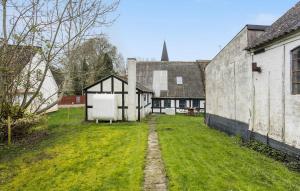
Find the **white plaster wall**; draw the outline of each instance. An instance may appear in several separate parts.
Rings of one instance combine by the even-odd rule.
[[[258,63],[258,65],[262,67],[263,72],[260,74],[254,74],[253,84],[255,89],[255,109],[256,115],[254,115],[254,130],[265,135],[269,132],[270,137],[274,139],[295,147],[300,149],[300,95],[291,95],[291,51],[295,48],[300,46],[300,33],[293,35],[293,37],[287,38],[266,48],[266,52],[253,56],[253,60]],[[267,93],[269,89],[271,93]],[[271,110],[267,110],[269,106]],[[260,103],[264,102],[264,104]]]
[[[121,92],[122,90],[122,81],[118,80],[119,79],[114,78],[114,91],[117,92]],[[106,79],[108,80],[103,81],[103,91],[106,92],[110,92],[111,90],[111,78]],[[143,118],[152,112],[151,106],[146,107],[141,113],[141,118]],[[87,93],[87,105],[89,106],[93,106],[93,97],[94,93]],[[90,91],[96,91],[100,92],[100,83],[98,83],[86,90],[89,92]],[[117,101],[118,107],[122,107],[122,94],[117,94]],[[140,97],[140,105],[143,106],[147,105],[146,101],[145,103],[144,100],[144,95],[147,95],[145,94],[141,94]],[[124,106],[128,108],[128,94],[124,94]],[[118,120],[122,120],[122,109],[118,109]],[[89,107],[88,110],[88,120],[92,120],[91,117],[92,111]],[[128,112],[126,108],[125,110],[125,118],[127,121],[128,117]],[[124,87],[124,91],[126,92],[128,86],[125,82]],[[138,106],[138,94],[136,94],[136,106]],[[136,119],[138,119],[138,109],[136,109]],[[149,95],[149,101],[152,102],[151,98],[152,98],[151,94],[147,94]]]
[[[101,90],[100,83],[97,84],[88,89],[88,91],[100,91]]]
[[[250,55],[244,49],[247,47],[248,41],[247,29],[245,27],[211,62],[206,69],[206,109],[207,113],[242,122],[249,123],[250,119],[251,103],[250,105],[251,97],[251,70]]]
[[[111,78],[108,79],[104,81],[103,80],[102,88],[104,89],[101,89],[105,92],[111,92],[112,88],[111,90],[112,83],[111,85]]]
[[[30,106],[29,112],[34,112],[37,108],[42,109],[47,107],[52,104],[58,100],[58,85],[57,85],[52,73],[49,69],[46,74],[45,79],[42,84],[39,94],[34,100]],[[25,76],[29,73],[27,72],[30,71],[31,77],[31,83],[36,85],[29,91],[33,92],[36,92],[40,83],[39,79],[37,77],[38,70],[39,71],[43,73],[47,64],[43,61],[41,61],[42,57],[38,54],[36,54],[33,58],[31,66],[27,65],[21,72],[21,76],[24,76],[24,80],[26,80]],[[58,104],[56,104],[51,108],[46,111],[48,112],[52,112],[58,110]],[[20,104],[23,100],[23,95],[19,96],[18,101]],[[24,89],[21,85],[19,89]]]

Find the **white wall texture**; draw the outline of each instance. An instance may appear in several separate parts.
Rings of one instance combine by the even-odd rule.
[[[149,96],[149,101],[151,104],[152,100],[152,95],[148,93],[144,93],[146,94],[140,94],[140,107],[144,106],[144,109],[141,109],[141,119],[145,117],[152,111],[151,109],[151,105],[149,106],[148,107],[147,98],[145,102],[144,100],[144,96]],[[103,84],[103,91],[106,92],[110,92],[111,90],[111,78],[108,78],[102,82]],[[121,81],[116,78],[114,78],[114,92],[121,92],[122,90],[122,81]],[[92,98],[94,94],[91,93],[87,93],[87,105],[89,106],[93,106],[94,104]],[[87,92],[91,91],[96,92],[100,92],[100,83],[99,83],[87,89]],[[122,107],[122,95],[120,94],[116,94],[118,107]],[[125,99],[124,103],[125,107],[128,107],[129,98],[128,94],[123,95]],[[122,120],[122,109],[118,109],[118,120]],[[88,109],[88,120],[92,120],[91,116],[92,116],[91,110],[93,109],[89,108]],[[136,92],[135,100],[136,108],[138,105],[138,95]],[[128,120],[128,111],[129,110],[125,109],[125,119]],[[124,84],[124,91],[126,92],[128,88],[128,84]],[[136,121],[138,118],[138,109],[135,109]]]
[[[300,46],[300,33],[298,33],[277,43],[273,44],[266,48],[265,52],[261,54],[253,55],[253,61],[257,63],[262,69],[262,74],[253,73],[253,86],[255,90],[254,97],[254,108],[255,114],[253,118],[253,123],[252,125],[254,130],[264,135],[268,135],[272,138],[278,141],[284,142],[289,145],[300,148],[300,95],[292,95],[291,90],[291,51]]]
[[[57,101],[58,99],[58,86],[53,76],[52,71],[48,70],[44,81],[40,90],[40,95],[36,97],[30,107],[30,111],[32,112],[34,111],[41,105],[40,109],[46,108],[49,105]],[[43,61],[41,62],[42,57],[38,54],[36,54],[33,59],[32,62],[31,66],[27,65],[21,72],[21,76],[24,76],[24,79],[29,70],[31,74],[31,83],[36,85],[29,91],[35,92],[40,84],[38,78],[37,80],[37,75],[38,71],[43,72],[44,72],[46,65],[47,64]],[[52,112],[58,110],[58,105],[57,103],[54,107],[50,108],[47,112]],[[17,99],[18,102],[21,103],[23,99],[23,95],[20,95]],[[22,85],[18,88],[23,89]]]
[[[247,29],[245,28],[218,54],[206,68],[206,112],[226,118],[232,119],[246,123],[249,123],[250,117],[249,113],[251,108],[250,100],[251,101],[250,95],[251,91],[251,66],[248,62],[250,55],[243,50],[247,47]]]
[[[293,147],[300,148],[300,95],[291,95],[291,51],[300,45],[300,34],[296,34],[292,37],[287,38],[281,41],[267,47],[264,53],[252,55],[243,49],[247,47],[248,36],[246,27],[220,52],[206,68],[206,109],[207,113],[242,122],[249,124],[249,129],[278,141],[283,142]],[[262,73],[252,72],[252,62],[256,62],[262,69]]]

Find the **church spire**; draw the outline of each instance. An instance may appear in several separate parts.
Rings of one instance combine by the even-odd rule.
[[[161,59],[161,61],[165,61],[168,62],[169,60],[167,49],[166,42],[164,41],[163,49]]]

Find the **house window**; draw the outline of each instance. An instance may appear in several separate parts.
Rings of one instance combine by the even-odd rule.
[[[147,98],[147,94],[145,94],[144,97],[144,102],[146,102]]]
[[[199,108],[200,106],[200,100],[193,100],[193,107],[195,108]]]
[[[167,108],[171,108],[171,100],[164,100],[164,107]]]
[[[292,94],[300,94],[300,47],[299,47],[292,51]]]
[[[182,76],[177,76],[176,79],[177,85],[182,85],[183,83],[183,81]]]
[[[179,108],[183,109],[186,108],[186,100],[179,100]]]
[[[153,100],[153,108],[160,108],[160,100]]]

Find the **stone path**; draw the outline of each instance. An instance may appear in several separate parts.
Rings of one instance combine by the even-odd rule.
[[[154,116],[151,116],[148,123],[149,127],[148,146],[146,162],[146,166],[144,170],[144,190],[147,191],[166,191],[167,189],[167,179],[163,162],[162,160],[160,148],[159,149],[158,135],[156,131],[156,116],[152,115]]]

